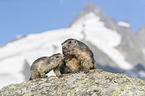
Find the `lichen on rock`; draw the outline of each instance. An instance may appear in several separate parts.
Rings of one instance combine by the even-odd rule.
[[[29,95],[36,96],[60,96],[89,96],[87,95],[96,96],[119,96],[117,95],[124,96],[145,96],[145,82],[142,80],[137,78],[129,77],[123,74],[118,74],[102,71],[103,70],[93,69],[95,70],[90,70],[90,72],[86,74],[84,72],[72,73],[64,75],[62,78],[57,78],[59,77],[52,76],[45,78],[37,79],[23,82],[19,84],[13,84],[3,87],[0,92],[0,96],[7,96],[11,95],[24,96],[31,96]]]

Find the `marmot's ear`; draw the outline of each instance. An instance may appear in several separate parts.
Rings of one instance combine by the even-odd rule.
[[[71,44],[73,42],[71,41],[70,40],[68,44]]]

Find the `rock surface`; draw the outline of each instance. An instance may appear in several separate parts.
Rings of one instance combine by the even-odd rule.
[[[135,78],[129,77],[123,74],[116,74],[108,72],[107,72],[97,69],[93,70],[90,70],[90,72],[86,74],[83,72],[81,72],[73,74],[68,74],[61,78],[55,77],[56,76],[51,76],[47,78],[38,79],[29,81],[23,82],[19,84],[13,84],[3,87],[1,91],[0,92],[0,96],[2,95],[3,96],[15,95],[20,96],[28,96],[32,95],[37,96],[61,96],[72,96],[76,95],[83,96],[107,96],[116,96],[120,95],[125,96],[145,96],[145,83],[144,81],[137,78]]]

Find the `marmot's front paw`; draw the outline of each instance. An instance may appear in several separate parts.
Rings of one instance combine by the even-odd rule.
[[[89,69],[84,69],[84,73],[88,73],[89,71]]]
[[[58,76],[58,78],[62,78],[63,76],[63,74],[62,74]]]

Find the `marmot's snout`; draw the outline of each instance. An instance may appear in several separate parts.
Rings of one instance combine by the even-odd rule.
[[[67,49],[63,50],[63,54],[65,55],[69,55],[70,54],[70,50],[65,50]]]

